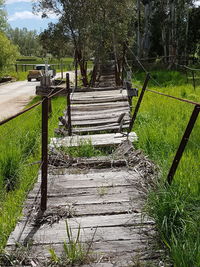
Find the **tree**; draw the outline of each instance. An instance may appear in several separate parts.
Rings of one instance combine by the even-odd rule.
[[[16,59],[19,55],[18,48],[14,45],[11,42],[6,36],[4,33],[0,32],[0,76],[1,76],[10,69],[10,65],[15,63]]]
[[[41,46],[40,44],[38,35],[36,30],[32,31],[30,31],[26,28],[21,29],[17,28],[14,29],[10,28],[7,31],[7,35],[12,42],[16,45],[18,45],[20,53],[25,56],[29,56],[33,55],[35,56],[39,56],[41,52]]]
[[[114,57],[117,62],[120,52],[124,42],[128,37],[128,25],[132,18],[131,11],[133,1],[131,0],[120,1],[106,0],[99,1],[95,0],[60,0],[56,1],[52,0],[39,0],[35,7],[35,11],[43,11],[43,17],[48,16],[48,12],[55,12],[60,17],[58,25],[62,25],[62,35],[69,36],[70,42],[73,42],[75,53],[75,59],[80,66],[80,70],[83,78],[84,87],[88,85],[87,72],[87,65],[86,61],[93,55],[99,62],[99,58],[112,58]],[[114,46],[115,54],[112,53]]]

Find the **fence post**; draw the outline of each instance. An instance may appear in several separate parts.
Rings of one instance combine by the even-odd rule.
[[[195,78],[194,71],[192,71],[193,84],[194,90],[196,89]]]
[[[67,73],[66,76],[66,82],[67,98],[67,107],[68,123],[68,135],[71,136],[72,136],[72,132],[71,119],[71,106],[70,91],[70,84],[69,73]]]
[[[75,89],[77,89],[78,85],[78,65],[77,58],[75,58]]]
[[[42,167],[41,180],[42,178],[41,185],[41,210],[44,211],[46,210],[47,206],[47,186],[48,168],[48,97],[44,97],[43,99],[42,106]]]
[[[19,65],[15,64],[15,69],[18,74],[18,66]]]
[[[150,80],[150,76],[149,72],[146,76],[143,87],[141,92],[136,106],[135,109],[134,113],[130,122],[129,130],[128,132],[130,133],[133,127],[135,120],[137,116],[137,114],[139,110],[141,103],[143,99],[144,94],[149,80]]]
[[[168,183],[171,184],[174,176],[175,174],[180,161],[183,153],[188,142],[189,138],[194,126],[199,114],[200,110],[200,106],[198,105],[197,104],[194,108],[193,112],[191,116],[188,124],[184,134],[183,136],[180,144],[176,154],[169,172],[167,178]]]

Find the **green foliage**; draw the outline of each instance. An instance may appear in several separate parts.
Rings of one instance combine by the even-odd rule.
[[[171,187],[165,185],[167,175],[171,166],[174,157],[192,112],[194,106],[148,92],[146,92],[136,122],[134,129],[140,137],[136,147],[142,149],[160,166],[161,170],[160,179],[154,191],[150,193],[147,206],[148,213],[155,219],[163,244],[167,247],[174,265],[177,267],[182,266],[187,267],[191,266],[200,267],[200,256],[199,222],[200,214],[199,210],[200,192],[200,165],[198,164],[200,156],[199,147],[200,140],[199,136],[200,116],[198,119],[191,136],[178,168]],[[164,87],[158,87],[152,81],[149,86],[151,89],[175,96],[180,97],[184,97],[191,100],[199,101],[200,97],[200,87],[198,86],[195,92],[192,86],[184,83],[184,78],[180,73],[168,72],[152,72],[157,75],[155,77]],[[136,83],[141,80],[142,74],[136,74]]]
[[[5,35],[1,32],[0,33],[0,76],[1,78],[2,74],[7,72],[11,70],[10,64],[14,64],[15,61],[18,55],[19,55],[17,47],[11,43]]]
[[[10,28],[7,31],[7,35],[10,40],[11,40],[13,44],[19,47],[20,54],[24,55],[25,56],[29,56],[33,55],[36,56],[40,56],[42,53],[42,49],[40,45],[38,35],[36,30],[32,31],[30,31],[26,28],[21,29],[17,28],[14,29]]]

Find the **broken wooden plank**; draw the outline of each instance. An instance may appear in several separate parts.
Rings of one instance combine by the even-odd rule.
[[[114,146],[121,144],[123,141],[127,140],[127,136],[120,133],[115,133],[117,134],[110,133],[112,134],[99,134],[87,136],[76,136],[60,138],[52,138],[51,140],[50,147],[62,147],[60,146],[67,147],[76,147],[82,145],[80,144],[86,142],[91,142],[91,144],[95,147]],[[131,132],[128,137],[128,141],[129,139],[132,143],[133,142],[138,140],[136,133],[132,132]]]
[[[77,128],[73,128],[72,132],[75,133],[79,134],[80,133],[89,133],[93,132],[92,133],[96,132],[98,133],[102,131],[106,131],[119,132],[119,126],[121,126],[117,123],[115,124],[109,124],[104,126],[88,127]],[[129,123],[125,123],[127,124],[122,124],[124,125],[120,128],[124,130],[129,128]]]

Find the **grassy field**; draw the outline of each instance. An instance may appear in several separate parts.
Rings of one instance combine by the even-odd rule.
[[[41,145],[41,105],[0,127],[0,206],[0,250],[5,246],[8,236],[13,229],[20,215],[21,215],[23,203],[28,191],[31,189],[38,176],[39,166],[38,161],[40,161],[41,157],[40,149]],[[58,98],[54,98],[52,102],[53,114],[49,121],[49,137],[54,136],[54,128],[56,128],[58,124],[58,118],[62,113],[66,104],[66,100],[63,96]],[[29,104],[32,104],[41,99],[37,97]]]
[[[200,212],[199,208],[200,200],[200,137],[199,133],[200,121],[200,115],[197,121],[175,176],[172,186],[167,186],[165,182],[170,167],[192,112],[194,106],[148,92],[146,92],[134,128],[139,137],[139,141],[134,145],[138,148],[143,150],[160,168],[160,172],[157,179],[155,179],[155,186],[149,194],[147,209],[148,213],[155,219],[162,243],[168,251],[174,267],[200,267]],[[198,85],[195,92],[192,85],[186,83],[186,78],[178,72],[164,71],[152,72],[153,77],[158,81],[161,87],[151,81],[148,88],[176,96],[200,102],[200,86]],[[133,81],[135,85],[142,85],[145,75],[144,73],[135,73]]]

